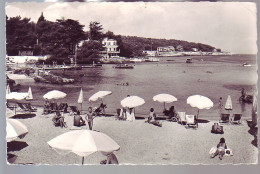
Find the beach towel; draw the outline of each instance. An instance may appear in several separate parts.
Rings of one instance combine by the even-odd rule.
[[[232,151],[228,146],[226,150],[225,148],[225,156],[233,156],[233,152]],[[216,146],[215,146],[211,148],[209,152],[210,155],[212,155],[216,152],[217,148]]]

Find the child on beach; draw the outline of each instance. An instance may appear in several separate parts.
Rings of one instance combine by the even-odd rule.
[[[156,115],[153,108],[151,108],[150,111],[148,118],[148,120],[144,122],[146,122],[152,124],[156,126],[162,127],[162,124],[158,121],[155,120],[156,116]]]
[[[95,113],[93,111],[92,107],[89,107],[88,110],[88,111],[86,118],[87,122],[88,120],[89,129],[92,130],[93,126],[93,120],[95,117]]]
[[[78,126],[79,127],[85,125],[85,122],[80,115],[80,114],[79,110],[75,116],[74,114],[74,126]]]
[[[227,146],[225,142],[225,138],[221,138],[219,144],[217,145],[217,149],[215,153],[210,157],[213,158],[218,155],[219,155],[219,159],[222,160],[222,159],[225,154],[225,149],[227,149]]]
[[[105,160],[103,160],[99,163],[102,164],[119,164],[118,160],[116,156],[113,152],[111,153],[102,152],[103,155],[107,156],[107,159]]]

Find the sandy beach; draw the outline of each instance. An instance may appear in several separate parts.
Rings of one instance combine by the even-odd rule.
[[[199,123],[198,129],[188,128],[175,122],[171,122],[162,120],[162,127],[157,127],[151,124],[146,123],[143,119],[132,122],[115,120],[115,117],[96,117],[94,120],[94,130],[99,131],[106,134],[116,141],[120,146],[120,150],[115,152],[120,164],[210,164],[253,164],[258,162],[258,149],[250,143],[255,138],[248,133],[249,128],[244,118],[241,125],[224,124],[224,135],[214,134],[210,132],[212,124],[217,121],[211,121],[207,123]],[[46,164],[54,165],[61,164],[76,164],[81,165],[82,158],[73,153],[62,156],[48,146],[47,142],[60,134],[70,131],[73,126],[73,116],[65,114],[65,120],[68,126],[67,128],[54,127],[52,120],[54,114],[42,115],[42,108],[38,107],[38,110],[34,118],[18,119],[28,127],[29,133],[22,139],[18,139],[8,144],[8,153],[18,156],[14,164],[37,164],[35,165]],[[218,158],[211,159],[209,153],[211,147],[216,146],[222,136],[224,137],[229,148],[233,150],[233,156],[225,157],[221,160]],[[98,152],[85,157],[85,164],[98,164],[106,157]],[[88,129],[88,125],[81,128]]]

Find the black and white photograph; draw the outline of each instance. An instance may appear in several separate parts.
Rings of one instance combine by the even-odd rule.
[[[5,47],[6,51],[5,62],[6,115],[6,161],[7,165],[97,165],[101,166],[108,165],[210,165],[223,164],[227,165],[250,164],[258,164],[258,147],[257,88],[257,7],[255,2],[95,2],[62,2],[47,0],[43,2],[6,2],[5,7],[6,21],[5,26],[6,38]]]

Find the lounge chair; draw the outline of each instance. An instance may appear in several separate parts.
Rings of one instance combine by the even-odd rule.
[[[230,114],[223,114],[222,112],[221,116],[221,120],[220,118],[219,123],[229,123],[230,121]]]
[[[32,106],[31,103],[23,103],[23,106],[29,110],[31,112],[36,112],[37,110],[37,108]]]
[[[50,112],[53,113],[58,111],[58,107],[57,103],[51,103],[50,106]]]
[[[27,112],[31,113],[30,109],[28,109],[28,108],[24,106],[25,105],[21,103],[17,103],[18,106],[16,110],[16,111],[20,112],[19,111],[23,112]]]
[[[12,110],[13,110],[17,107],[13,105],[12,105],[8,102],[6,102],[6,104],[7,108],[8,108]]]
[[[186,121],[186,116],[185,112],[178,112],[177,116],[178,114],[178,123],[182,124],[182,125],[186,124],[187,120]]]
[[[58,110],[61,112],[68,113],[67,108],[68,108],[68,104],[66,103],[62,103],[58,106]]]
[[[80,112],[78,108],[75,106],[69,106],[71,111],[70,110],[70,115],[73,115],[78,113],[79,112]]]
[[[196,116],[194,115],[186,115],[186,123],[187,127],[193,127],[198,128],[198,121],[197,123]]]
[[[233,114],[233,116],[230,121],[232,125],[233,124],[241,124],[241,120],[242,114]]]

